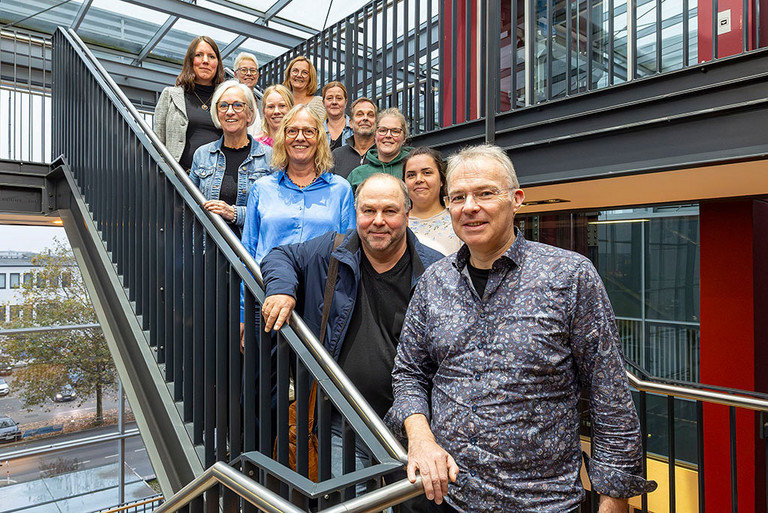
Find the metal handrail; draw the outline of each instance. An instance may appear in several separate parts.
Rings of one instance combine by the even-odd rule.
[[[158,513],[171,513],[179,510],[211,487],[218,483],[226,487],[262,511],[270,513],[304,513],[304,511],[272,491],[249,478],[222,462],[216,462],[199,476],[154,511]],[[413,484],[405,479],[343,503],[323,510],[328,513],[358,513],[380,510],[421,494],[423,491],[420,476]]]
[[[290,318],[290,326],[331,379],[334,384],[389,454],[403,463],[407,463],[407,454],[403,447],[344,373],[341,368],[295,311]],[[195,201],[202,207],[206,200],[202,193],[194,184],[130,101],[92,53],[71,27],[64,34],[72,43],[77,45],[90,60],[103,79],[144,132],[154,146]],[[259,286],[263,287],[263,280],[259,266],[220,216],[212,214],[205,210],[210,220],[256,280]]]
[[[681,386],[654,382],[640,379],[627,370],[626,372],[630,385],[641,391],[666,395],[699,401],[711,402],[728,406],[740,407],[758,411],[768,411],[768,400],[761,399],[707,390],[703,390]]]

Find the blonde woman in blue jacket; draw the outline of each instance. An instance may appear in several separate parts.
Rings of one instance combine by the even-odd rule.
[[[157,104],[154,115],[154,131],[173,156],[185,170],[190,170],[195,150],[202,145],[219,139],[222,134],[221,130],[216,128],[211,118],[212,98],[216,87],[225,80],[224,70],[218,46],[209,36],[199,36],[190,43],[185,56],[182,70],[177,78],[175,87],[168,87],[163,90]]]

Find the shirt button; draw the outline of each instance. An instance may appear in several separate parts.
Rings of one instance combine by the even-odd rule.
[[[479,349],[482,349],[486,346],[482,343],[479,343],[478,346]]]
[[[487,315],[483,312],[482,311],[479,315],[480,318],[484,319],[486,316]]]
[[[475,437],[471,437],[470,439],[470,443],[472,444],[476,444],[477,442],[477,438]]]
[[[473,405],[471,408],[472,412],[477,412],[478,408],[476,405]]]
[[[478,381],[482,378],[481,377],[480,373],[476,373],[474,377],[475,380]]]
[[[474,477],[475,475],[476,477],[476,472],[473,468],[473,470],[470,470],[470,475]]]

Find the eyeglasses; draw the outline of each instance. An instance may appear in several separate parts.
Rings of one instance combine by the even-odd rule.
[[[218,111],[222,113],[226,113],[231,106],[235,113],[239,113],[243,112],[247,105],[246,103],[241,102],[237,101],[229,103],[222,101],[217,103],[217,107]]]
[[[307,77],[310,75],[309,71],[305,70],[292,69],[290,73],[291,73],[292,76],[298,76]]]
[[[381,127],[376,130],[377,134],[381,136],[386,136],[390,133],[393,137],[397,137],[400,136],[403,132],[404,131],[400,128],[387,128]]]
[[[258,68],[251,68],[241,67],[236,69],[237,72],[244,75],[257,75],[258,73]]]
[[[312,139],[316,138],[318,134],[318,129],[311,127],[300,128],[294,127],[286,127],[285,134],[287,138],[292,139],[297,138],[300,132],[307,139]]]
[[[472,192],[454,192],[444,197],[444,202],[451,208],[458,208],[464,205],[468,197],[472,197],[476,203],[482,205],[491,203],[503,194],[504,194],[513,189],[509,188],[503,189],[483,189]]]

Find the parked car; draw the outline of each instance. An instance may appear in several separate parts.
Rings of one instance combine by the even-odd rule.
[[[63,402],[75,400],[77,396],[75,389],[71,385],[67,384],[58,391],[53,398],[55,402]]]
[[[7,382],[2,378],[0,378],[0,396],[5,396],[9,394],[10,390],[10,388]]]
[[[16,441],[22,439],[22,433],[16,422],[9,417],[5,416],[0,416],[0,440],[7,441]]]
[[[1,359],[0,360],[0,376],[4,376],[11,375],[13,370],[13,366],[9,360]]]

